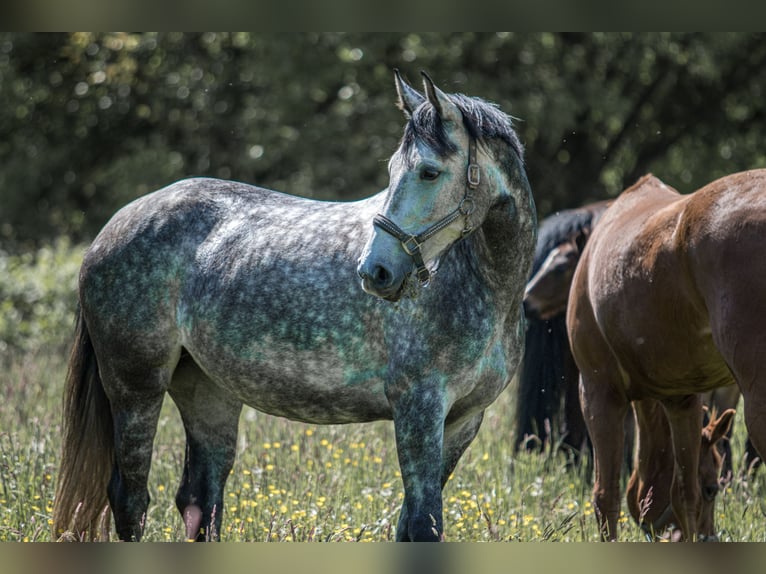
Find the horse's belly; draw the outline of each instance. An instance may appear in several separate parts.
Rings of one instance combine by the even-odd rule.
[[[657,345],[637,346],[629,360],[623,362],[623,366],[635,365],[625,369],[629,374],[630,395],[658,398],[676,395],[703,393],[733,383],[733,378],[731,372],[710,338],[706,337],[701,340],[689,337],[685,340],[676,340],[672,343],[665,339],[660,339]],[[686,344],[687,340],[693,343]]]
[[[345,363],[318,356],[307,356],[296,353],[274,362],[261,360],[237,360],[195,359],[214,382],[249,406],[266,413],[308,423],[333,424],[360,422],[391,418],[390,408],[385,395],[381,369],[370,365]]]

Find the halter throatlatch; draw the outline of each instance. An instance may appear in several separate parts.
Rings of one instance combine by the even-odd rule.
[[[403,230],[394,222],[382,214],[374,215],[373,224],[398,239],[406,253],[413,258],[418,279],[421,285],[426,285],[430,280],[430,273],[426,266],[422,256],[421,247],[423,243],[447,227],[461,216],[465,218],[465,223],[462,232],[462,238],[474,230],[468,219],[476,207],[473,192],[479,187],[481,176],[480,167],[476,161],[476,141],[471,137],[469,145],[466,188],[465,193],[457,208],[418,235],[409,234]]]

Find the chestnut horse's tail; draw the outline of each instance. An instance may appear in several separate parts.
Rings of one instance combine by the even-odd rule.
[[[107,539],[110,525],[107,490],[113,467],[114,453],[113,423],[110,404],[103,388],[96,357],[88,329],[83,318],[82,311],[78,309],[75,338],[71,353],[63,398],[62,449],[53,510],[53,540],[88,540]]]

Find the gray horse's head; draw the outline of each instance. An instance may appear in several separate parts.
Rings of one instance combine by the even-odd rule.
[[[388,164],[390,180],[382,211],[375,218],[373,232],[365,247],[357,270],[366,292],[391,301],[400,299],[410,281],[427,284],[440,259],[452,245],[480,227],[489,209],[507,189],[503,172],[506,155],[513,155],[520,163],[522,154],[521,145],[511,126],[511,119],[494,105],[480,99],[457,94],[446,94],[436,87],[424,72],[424,95],[406,84],[397,71],[395,77],[400,107],[409,119],[401,142]],[[505,148],[502,153],[492,146],[499,140]],[[509,144],[515,153],[506,154]]]

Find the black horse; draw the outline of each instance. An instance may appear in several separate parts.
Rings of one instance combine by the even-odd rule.
[[[527,322],[525,353],[518,385],[517,406],[517,423],[514,449],[517,453],[521,448],[542,450],[549,444],[559,444],[578,461],[582,453],[589,450],[589,439],[578,400],[578,383],[579,373],[570,350],[565,323],[565,313],[571,280],[582,250],[593,227],[609,205],[608,200],[573,209],[560,211],[544,219],[540,224],[532,270],[525,294],[524,305]]]

